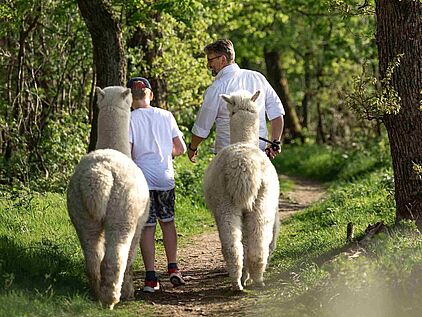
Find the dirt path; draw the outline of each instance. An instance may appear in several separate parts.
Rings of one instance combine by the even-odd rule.
[[[222,256],[220,242],[216,231],[193,237],[191,243],[179,250],[179,265],[183,271],[184,275],[188,276],[188,282],[186,286],[174,289],[164,275],[161,279],[161,290],[153,294],[138,293],[139,298],[155,306],[160,316],[238,316],[241,311],[243,301],[250,300],[245,294],[232,292]],[[312,181],[295,178],[290,178],[295,184],[293,190],[280,196],[279,209],[281,221],[293,214],[307,207],[312,203],[322,199],[325,194],[325,188],[320,184]],[[167,267],[163,257],[157,259],[159,269]],[[286,180],[287,176],[280,176],[280,181]],[[142,277],[138,276],[137,282],[142,283]]]

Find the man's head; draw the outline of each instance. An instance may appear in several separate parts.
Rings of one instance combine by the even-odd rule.
[[[207,64],[208,68],[212,71],[212,75],[215,76],[217,75],[219,71],[228,65],[235,63],[235,53],[234,49],[233,44],[230,40],[226,39],[220,39],[210,44],[205,47],[204,50],[207,56]]]
[[[133,100],[141,100],[145,98],[146,96],[149,97],[149,101],[153,99],[153,95],[151,86],[149,82],[146,78],[140,77],[134,77],[129,80],[126,87],[131,88],[131,89]]]

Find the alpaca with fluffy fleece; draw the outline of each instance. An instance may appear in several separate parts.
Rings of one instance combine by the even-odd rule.
[[[278,207],[279,187],[278,176],[274,167],[266,155],[258,148],[259,136],[259,113],[255,101],[258,97],[260,92],[256,92],[253,96],[248,92],[241,91],[228,95],[220,95],[226,101],[230,116],[230,129],[231,145],[227,146],[215,156],[207,168],[204,178],[204,191],[206,204],[213,214],[217,224],[223,255],[231,281],[233,290],[242,290],[250,277],[254,286],[260,287],[264,286],[263,275],[270,254],[275,247],[279,225]]]
[[[131,267],[133,263],[142,228],[147,220],[149,208],[149,190],[143,173],[129,157],[130,151],[128,135],[132,97],[129,89],[122,87],[114,86],[103,89],[97,88],[99,114],[97,150],[85,155],[77,166],[70,180],[67,192],[67,205],[69,215],[78,235],[84,255],[87,274],[91,288],[95,296],[102,304],[111,309],[122,299],[133,298],[134,292]]]

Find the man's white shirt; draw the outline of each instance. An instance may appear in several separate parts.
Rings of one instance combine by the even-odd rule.
[[[150,107],[148,108],[139,108],[133,111],[132,110],[129,131],[129,142],[133,144],[132,158],[137,165],[143,172],[147,181],[150,190],[169,190],[175,187],[173,163],[172,160],[173,138],[178,136],[183,137],[172,114],[168,111],[158,108]]]
[[[230,144],[229,113],[226,106],[226,102],[219,96],[222,94],[229,94],[236,91],[245,90],[253,94],[260,89],[260,94],[256,102],[259,109],[260,127],[259,136],[266,138],[268,133],[266,126],[266,121],[265,114],[271,120],[285,114],[284,108],[279,98],[274,90],[262,74],[253,70],[240,69],[237,64],[231,64],[221,69],[211,86],[205,91],[202,105],[192,129],[192,133],[202,138],[207,138],[215,122],[216,128],[216,137],[214,151],[217,154],[221,149]],[[265,142],[260,141],[260,148],[265,149]]]

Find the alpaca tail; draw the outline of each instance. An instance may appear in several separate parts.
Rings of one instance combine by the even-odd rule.
[[[106,214],[112,189],[114,182],[113,172],[103,166],[102,162],[96,162],[90,158],[92,157],[88,155],[82,159],[70,181],[68,195],[68,203],[71,204],[71,209],[75,212],[82,212],[87,213],[92,220],[99,222],[103,220]]]
[[[105,217],[107,211],[107,207],[109,203],[110,195],[113,185],[113,177],[110,172],[108,173],[103,173],[100,178],[98,175],[93,175],[94,177],[90,179],[91,183],[82,184],[80,185],[88,187],[82,190],[83,194],[83,202],[86,208],[86,209],[95,220],[100,221]]]
[[[255,201],[258,195],[260,187],[261,187],[262,179],[260,162],[249,157],[239,157],[237,160],[233,161],[226,167],[225,176],[226,180],[225,182],[227,186],[226,189],[234,204],[248,210],[252,210]]]

